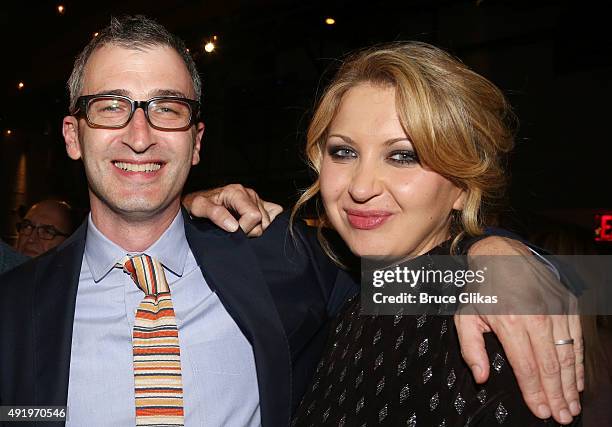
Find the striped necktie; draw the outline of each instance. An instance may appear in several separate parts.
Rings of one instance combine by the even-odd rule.
[[[135,283],[146,294],[137,308],[133,332],[133,351],[136,411],[136,426],[184,426],[183,395],[178,330],[169,287],[166,280],[162,264],[148,255],[143,254],[129,259],[123,265],[124,271],[130,274]]]

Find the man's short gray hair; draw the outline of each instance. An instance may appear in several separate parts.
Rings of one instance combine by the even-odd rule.
[[[183,41],[154,20],[142,15],[129,15],[118,18],[111,18],[110,24],[96,35],[77,57],[71,74],[67,83],[70,97],[70,113],[76,109],[76,101],[81,94],[83,83],[83,76],[86,63],[95,50],[109,44],[133,50],[143,50],[157,46],[167,46],[176,50],[183,60],[191,76],[197,101],[201,96],[201,80],[194,62]]]

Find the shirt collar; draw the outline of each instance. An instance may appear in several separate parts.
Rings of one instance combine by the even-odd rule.
[[[143,252],[136,253],[127,251],[111,241],[98,230],[92,220],[91,212],[88,217],[87,232],[84,255],[94,281],[98,282],[107,275],[124,256],[145,253],[160,261],[164,267],[178,276],[182,276],[184,269],[189,249],[184,230],[184,221],[180,210],[171,224],[164,232],[159,239]]]

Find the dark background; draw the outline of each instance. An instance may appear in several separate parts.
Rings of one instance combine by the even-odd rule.
[[[263,197],[290,207],[299,189],[306,187],[312,179],[303,162],[304,133],[316,98],[344,54],[354,49],[381,42],[418,39],[445,48],[498,85],[507,94],[522,124],[511,161],[513,180],[505,222],[525,231],[543,218],[572,222],[592,230],[594,214],[612,207],[609,186],[612,182],[609,137],[612,58],[610,27],[603,5],[586,2],[539,1],[409,1],[247,1],[241,0],[160,2],[139,0],[107,2],[66,1],[11,2],[2,6],[0,88],[0,195],[0,235],[10,242],[20,207],[51,196],[67,199],[79,208],[87,209],[86,183],[80,163],[71,161],[65,154],[60,123],[69,102],[65,85],[75,56],[112,15],[142,13],[155,18],[186,41],[203,77],[203,118],[206,124],[201,163],[193,170],[188,185],[189,191],[237,181],[255,188]],[[203,44],[217,35],[217,48],[212,54],[204,53]],[[325,25],[326,17],[334,17],[336,25]],[[63,15],[56,11],[59,3],[66,7]]]

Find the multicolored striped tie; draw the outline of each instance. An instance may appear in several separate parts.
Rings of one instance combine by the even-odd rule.
[[[136,413],[136,426],[184,426],[183,395],[178,330],[169,287],[161,263],[147,255],[143,254],[127,260],[123,265],[124,271],[130,274],[135,283],[146,295],[137,308],[133,332],[133,349]]]

